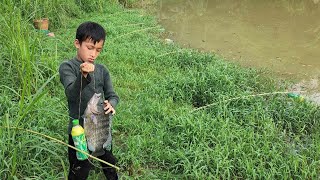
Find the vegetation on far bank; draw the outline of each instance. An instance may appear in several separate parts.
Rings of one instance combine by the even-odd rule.
[[[279,87],[276,81],[264,76],[264,72],[252,69],[245,69],[225,61],[216,55],[183,48],[173,44],[166,44],[160,37],[166,35],[162,27],[156,23],[154,17],[143,14],[138,10],[124,8],[115,1],[92,0],[89,7],[85,1],[59,1],[28,2],[30,1],[5,1],[1,7],[0,28],[0,71],[2,75],[0,87],[0,139],[0,179],[57,179],[65,177],[68,171],[67,147],[37,135],[7,127],[17,127],[34,130],[67,142],[67,133],[68,115],[65,96],[56,71],[63,60],[72,58],[75,54],[73,43],[76,28],[81,22],[89,20],[102,24],[107,30],[107,38],[103,52],[97,61],[107,66],[111,73],[114,86],[121,99],[114,122],[114,153],[118,159],[121,177],[125,179],[216,179],[319,179],[320,155],[319,130],[320,108],[306,101],[302,102],[289,98],[284,94],[274,92],[283,92],[286,87]],[[49,37],[33,28],[32,19],[46,15],[52,23],[49,30],[55,32],[55,37]],[[90,179],[99,179],[103,177],[99,167],[91,172]],[[262,93],[271,93],[267,95],[249,96]],[[202,109],[196,109],[210,105]]]

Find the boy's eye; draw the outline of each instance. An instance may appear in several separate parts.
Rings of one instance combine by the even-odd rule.
[[[93,50],[95,48],[91,46],[86,47],[90,50]]]

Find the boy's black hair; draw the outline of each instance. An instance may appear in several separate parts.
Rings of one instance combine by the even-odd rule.
[[[94,22],[89,21],[87,22],[81,23],[77,29],[76,34],[76,40],[77,38],[80,44],[84,41],[88,39],[92,40],[95,45],[97,43],[95,42],[100,42],[101,40],[105,41],[106,33],[103,27],[99,24]]]

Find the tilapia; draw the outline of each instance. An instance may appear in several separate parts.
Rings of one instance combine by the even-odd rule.
[[[88,148],[92,153],[93,156],[100,156],[104,154],[105,153],[103,149],[110,150],[111,150],[112,137],[111,130],[112,121],[112,117],[111,113],[107,114],[105,114],[104,107],[104,101],[101,93],[95,93],[89,101],[87,105],[86,109],[83,115],[84,123],[85,136],[87,141]]]

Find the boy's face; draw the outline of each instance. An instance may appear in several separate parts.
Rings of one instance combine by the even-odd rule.
[[[95,44],[93,42],[91,39],[87,39],[80,44],[80,43],[77,38],[74,43],[76,48],[77,48],[77,58],[82,61],[85,62],[94,63],[95,60],[99,55],[103,47],[104,40],[101,40]]]

